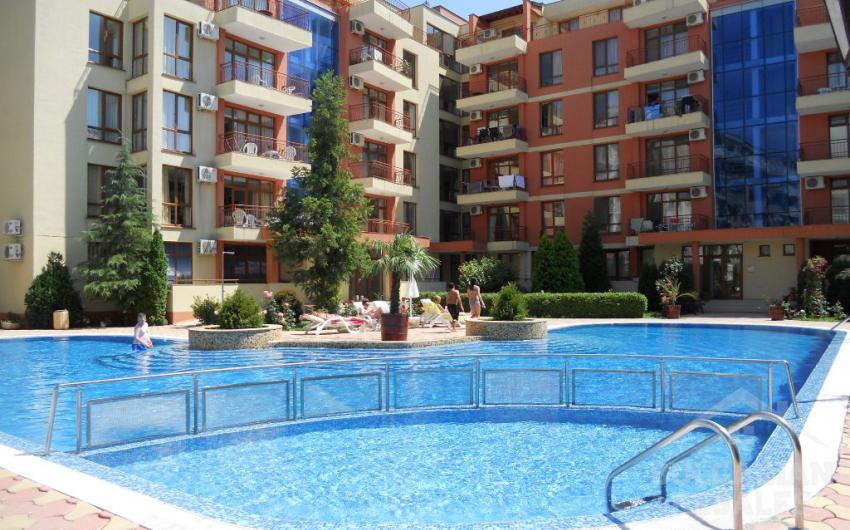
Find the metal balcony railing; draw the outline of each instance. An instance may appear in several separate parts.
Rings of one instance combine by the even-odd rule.
[[[807,208],[804,212],[804,224],[809,225],[849,224],[850,224],[850,206],[833,206],[829,207]]]
[[[408,21],[410,21],[410,7],[403,3],[397,0],[376,0],[377,2],[386,7],[391,11]],[[356,0],[349,4],[353,7],[359,4],[364,3],[369,0]]]
[[[484,181],[468,182],[464,184],[464,194],[471,194],[511,190],[527,190],[527,183],[525,177],[521,175],[500,175],[493,176]]]
[[[821,1],[816,4],[797,8],[797,13],[796,22],[797,26],[803,26],[829,23],[829,15],[825,4]]]
[[[490,75],[487,80],[487,92],[490,93],[513,89],[518,89],[524,92],[526,91],[526,81],[524,77],[519,76],[518,72],[512,71],[505,72],[501,72],[494,75]]]
[[[306,30],[310,30],[309,16],[309,12],[299,6],[284,0],[216,0],[215,7],[215,11],[222,11],[229,8],[239,6],[287,23]]]
[[[310,98],[310,83],[306,80],[280,72],[275,71],[274,69],[240,61],[231,61],[220,65],[220,78],[222,83],[234,80],[269,88],[290,95],[306,98]]]
[[[692,52],[701,51],[705,53],[707,49],[705,41],[699,35],[682,35],[670,41],[661,43],[658,46],[646,47],[629,51],[626,55],[626,66],[630,67],[648,63]]]
[[[482,238],[478,237],[478,234],[469,227],[453,226],[448,228],[444,228],[440,233],[440,240],[443,242],[472,241],[481,242]]]
[[[387,66],[391,69],[407,77],[412,78],[413,74],[412,68],[409,62],[400,57],[394,55],[382,48],[372,45],[367,45],[359,48],[352,49],[349,53],[349,65],[360,64],[369,61],[375,61],[383,64]]]
[[[512,226],[491,228],[489,235],[490,241],[498,242],[511,241],[527,241],[527,226],[514,225]]]
[[[487,28],[479,28],[475,34],[469,33],[461,35],[457,38],[457,48],[463,48],[490,41],[512,36],[518,36],[524,40],[528,40],[527,32],[523,26],[511,25],[502,27],[493,25]]]
[[[801,145],[800,159],[804,161],[821,160],[839,158],[846,158],[850,157],[850,153],[848,150],[848,139],[841,139],[837,140],[828,140],[816,142],[809,142]]]
[[[381,234],[388,234],[392,235],[408,233],[410,230],[410,225],[403,223],[382,219],[369,219],[364,231],[368,233]]]
[[[515,138],[522,140],[526,140],[526,133],[524,128],[519,127],[515,124],[490,127],[482,127],[477,130],[476,136],[468,138],[466,143],[469,145],[498,141]]]
[[[692,154],[683,156],[647,161],[643,161],[629,164],[627,175],[629,179],[668,175],[698,171],[709,172],[709,166],[708,158],[705,155]]]
[[[384,162],[373,160],[355,163],[352,168],[352,172],[355,178],[374,178],[402,185],[413,186],[415,184],[412,173],[409,169],[393,166]]]
[[[804,96],[826,94],[839,91],[847,91],[850,87],[850,74],[845,71],[822,75],[801,78],[799,84],[799,95]]]
[[[250,155],[291,162],[298,162],[309,163],[308,146],[304,144],[239,132],[232,132],[219,135],[219,153],[238,152]]]
[[[540,40],[566,33],[572,32],[613,22],[619,22],[619,19],[612,20],[609,9],[605,9],[594,12],[583,14],[572,20],[577,20],[577,24],[572,24],[568,21],[555,22],[536,26],[532,28],[532,40]]]
[[[218,227],[230,227],[254,229],[262,228],[266,226],[268,215],[273,210],[271,206],[250,205],[242,204],[232,204],[219,207],[218,216]]]
[[[645,220],[641,228],[641,232],[685,232],[697,230],[709,229],[709,220],[707,216],[696,214],[689,215],[669,216],[655,219]]]
[[[689,95],[678,99],[649,105],[630,107],[628,111],[628,123],[635,123],[654,120],[660,118],[678,116],[695,112],[699,112],[708,113],[708,104],[704,97]]]
[[[413,132],[410,120],[405,114],[394,110],[381,103],[373,102],[365,104],[353,105],[349,107],[349,121],[353,122],[366,119],[374,119],[391,125],[409,132]]]

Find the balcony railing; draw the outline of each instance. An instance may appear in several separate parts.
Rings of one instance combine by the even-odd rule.
[[[477,237],[477,234],[469,227],[453,226],[448,228],[444,227],[440,233],[440,238],[441,242],[472,241],[481,241],[481,238]]]
[[[162,205],[162,225],[172,226],[191,227],[192,225],[192,215],[191,206],[179,203],[163,202]]]
[[[526,134],[525,129],[514,124],[510,125],[489,127],[482,127],[477,130],[476,136],[467,138],[467,145],[480,144],[482,143],[498,141],[515,138],[522,140],[526,140]]]
[[[486,28],[479,28],[476,34],[469,33],[459,36],[457,40],[457,47],[462,48],[469,47],[478,44],[511,36],[518,36],[524,40],[528,40],[527,32],[523,26],[512,26],[503,27],[493,26]]]
[[[268,216],[273,207],[267,206],[236,204],[232,204],[219,207],[218,227],[232,227],[254,229],[262,228],[266,226]]]
[[[809,225],[847,224],[850,224],[850,206],[834,206],[828,207],[809,208],[804,211],[804,224]]]
[[[507,241],[527,241],[527,227],[525,226],[514,225],[512,226],[491,228],[489,234],[490,241],[500,242]]]
[[[356,105],[349,106],[349,120],[351,122],[368,119],[374,119],[391,125],[409,132],[413,132],[411,125],[410,119],[401,112],[396,111],[383,104],[375,102]]]
[[[626,56],[626,66],[630,67],[648,63],[692,52],[701,51],[705,53],[707,48],[704,40],[699,35],[682,35],[668,42],[664,42],[649,49],[643,48],[629,51]]]
[[[392,235],[408,233],[411,227],[407,224],[383,219],[368,219],[365,232],[377,234],[388,234]]]
[[[799,84],[799,95],[804,96],[826,94],[839,91],[845,91],[850,89],[850,74],[845,71],[823,75],[801,78]]]
[[[408,21],[410,21],[410,7],[403,3],[397,0],[377,0],[377,2],[388,8],[391,11]],[[363,3],[368,0],[355,0],[349,5],[354,6]]]
[[[367,45],[359,48],[352,49],[349,54],[349,65],[360,64],[369,61],[374,61],[379,62],[387,66],[391,69],[407,77],[412,78],[413,74],[412,68],[409,62],[400,57],[394,55],[382,48],[371,45]]]
[[[655,104],[628,108],[628,123],[634,123],[654,120],[661,118],[677,116],[694,112],[708,112],[708,105],[706,100],[699,96],[690,95],[671,101],[667,101]]]
[[[282,161],[309,163],[308,146],[304,144],[288,141],[284,141],[273,138],[238,132],[232,132],[219,135],[219,153],[239,152],[253,156],[258,156]]]
[[[514,71],[508,71],[506,72],[501,72],[495,75],[491,75],[488,79],[487,92],[492,93],[513,89],[517,89],[524,92],[526,91],[526,80]]]
[[[612,19],[610,15],[610,10],[607,9],[581,15],[574,19],[576,22],[568,20],[535,26],[532,30],[532,40],[540,40],[565,33],[572,32],[613,22],[619,22],[620,18]]]
[[[800,8],[798,6],[796,20],[797,26],[803,26],[829,23],[829,15],[825,4],[822,1],[817,4]]]
[[[850,157],[850,152],[848,152],[848,139],[841,139],[839,140],[831,140],[805,143],[801,145],[801,150],[800,159],[804,161],[821,160],[839,158],[846,158]]]
[[[221,11],[235,6],[239,6],[293,25],[306,30],[310,30],[309,12],[302,8],[290,2],[283,0],[216,0],[215,7],[215,11]]]
[[[628,177],[629,179],[678,174],[697,171],[709,172],[709,166],[708,158],[703,155],[691,154],[682,156],[649,161],[644,161],[630,164],[628,167]]]
[[[502,175],[489,178],[489,180],[464,183],[464,194],[472,194],[512,190],[527,190],[527,183],[525,177],[521,175]]]
[[[232,61],[221,65],[220,72],[222,83],[234,80],[241,81],[255,85],[265,87],[282,92],[286,94],[306,98],[310,98],[310,83],[306,80],[279,72],[273,69],[240,61]]]
[[[664,232],[682,232],[709,229],[709,222],[707,216],[696,214],[689,215],[671,216],[645,221],[641,231]]]
[[[357,163],[351,168],[355,178],[375,178],[401,185],[413,186],[414,184],[411,170],[393,166],[384,162],[373,160]]]

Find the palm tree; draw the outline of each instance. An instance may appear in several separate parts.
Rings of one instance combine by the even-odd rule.
[[[390,314],[400,315],[400,298],[401,278],[420,280],[435,270],[439,265],[439,261],[428,253],[424,248],[419,245],[413,235],[407,233],[396,235],[391,242],[377,241],[372,242],[372,250],[379,257],[371,263],[373,275],[388,272],[391,276],[391,291]]]

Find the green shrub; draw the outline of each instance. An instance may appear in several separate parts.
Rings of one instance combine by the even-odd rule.
[[[191,306],[194,317],[199,320],[201,325],[214,325],[217,321],[217,314],[222,306],[221,305],[218,300],[208,297],[203,298],[195,296]]]
[[[263,327],[264,323],[263,311],[259,303],[249,294],[239,289],[230,296],[225,299],[221,306],[218,316],[218,324],[221,329],[242,329]]]
[[[303,305],[295,292],[291,290],[280,290],[274,294],[274,299],[279,307],[284,307],[288,306],[293,312],[295,321],[297,322],[299,318],[304,312]]]
[[[288,304],[278,304],[277,300],[271,291],[264,291],[266,305],[263,310],[263,314],[266,324],[281,325],[283,330],[289,330],[293,328],[297,322],[294,311],[290,308]]]
[[[640,293],[630,292],[610,292],[606,293],[529,293],[525,295],[528,306],[529,314],[534,317],[553,318],[642,318],[647,308],[647,297]]]
[[[54,310],[68,309],[69,313],[69,318],[72,325],[79,325],[83,319],[82,303],[79,294],[75,289],[68,269],[61,254],[53,252],[49,254],[47,262],[40,273],[33,280],[25,296],[26,314],[27,324],[33,328],[47,329],[52,327],[53,315]]]
[[[828,289],[827,296],[830,303],[834,304],[839,303],[842,305],[845,312],[850,312],[850,255],[844,254],[835,257],[827,272],[827,281]]]
[[[638,285],[638,292],[644,295],[647,299],[647,306],[650,311],[659,311],[661,307],[661,302],[659,294],[656,288],[656,282],[659,278],[659,271],[657,266],[653,263],[647,263],[642,265]]]
[[[548,235],[544,234],[540,237],[537,249],[534,254],[534,269],[532,273],[532,291],[558,292],[558,284],[559,280],[556,276],[555,267],[555,256],[553,243]]]
[[[152,325],[168,325],[167,317],[168,281],[168,261],[162,236],[159,230],[155,230],[150,242],[150,247],[146,257],[146,262],[141,272],[140,284],[137,295],[137,306],[138,311],[146,313],[148,323]]]
[[[612,288],[608,276],[606,258],[601,236],[599,223],[594,213],[588,212],[583,221],[579,253],[579,259],[581,275],[583,279],[585,289],[590,292],[607,292]]]
[[[497,295],[490,313],[494,320],[505,321],[517,321],[524,320],[528,314],[528,306],[525,298],[516,285],[517,284],[511,282],[504,286]]]
[[[473,280],[477,281],[482,292],[495,292],[502,288],[506,284],[515,280],[515,272],[510,264],[486,255],[478,259],[473,259],[461,264],[458,270],[461,290],[465,290]]]
[[[556,275],[560,280],[557,292],[582,292],[585,288],[578,260],[574,246],[565,232],[559,232],[556,236],[553,245],[555,257]]]

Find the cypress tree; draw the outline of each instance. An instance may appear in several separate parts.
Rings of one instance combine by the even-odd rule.
[[[556,274],[559,281],[558,292],[580,292],[584,290],[584,283],[580,272],[579,265],[574,246],[567,235],[563,232],[559,232],[556,236],[554,242],[554,250],[556,266]]]
[[[138,310],[147,314],[148,322],[153,325],[164,325],[168,323],[166,319],[168,290],[168,261],[162,236],[159,230],[155,230],[150,242],[150,246],[147,256],[138,295]]]
[[[537,250],[534,255],[534,268],[532,276],[532,291],[558,292],[560,286],[557,277],[554,249],[552,240],[544,233],[540,238]]]
[[[598,221],[592,213],[588,212],[584,219],[582,229],[582,238],[580,243],[579,254],[580,268],[585,287],[588,292],[605,292],[610,290],[611,286],[607,271],[607,266]]]

